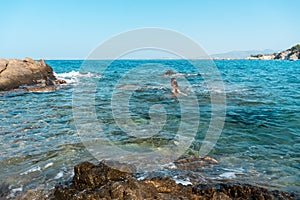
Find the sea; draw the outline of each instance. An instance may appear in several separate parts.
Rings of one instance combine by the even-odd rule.
[[[143,156],[150,152],[157,152],[161,155],[170,156],[169,143],[177,154],[201,156],[201,150],[209,138],[209,131],[217,133],[206,155],[218,161],[218,166],[197,172],[208,179],[250,184],[283,191],[300,193],[300,61],[223,60],[211,61],[215,67],[209,68],[205,60],[118,60],[114,61],[104,60],[47,60],[46,63],[52,67],[57,78],[66,80],[67,84],[59,86],[55,92],[40,92],[30,93],[22,91],[0,92],[0,182],[0,192],[5,193],[7,199],[13,199],[32,191],[51,192],[56,185],[71,180],[74,174],[73,167],[84,161],[98,163],[100,159],[114,159],[135,164],[135,160],[145,165],[137,166],[144,170],[161,169],[165,163],[149,159],[143,160]],[[173,95],[170,83],[171,78],[176,78],[181,94]],[[101,148],[108,144],[119,151],[111,153],[110,149]],[[222,104],[216,106],[215,97],[222,97]],[[185,99],[191,97],[194,103],[184,103]],[[221,123],[212,123],[213,119],[218,119]],[[220,85],[213,87],[216,79]],[[215,108],[225,112],[214,112]],[[180,151],[176,151],[176,145],[180,146]],[[166,74],[170,70],[175,73]]]

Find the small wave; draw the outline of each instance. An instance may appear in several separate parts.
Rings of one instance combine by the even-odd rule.
[[[31,168],[28,170],[24,172],[20,173],[20,175],[24,175],[37,171],[41,171],[41,170],[40,166],[36,166],[36,167]]]
[[[55,77],[59,78],[57,79],[62,79],[66,81],[66,82],[70,84],[73,83],[77,82],[78,80],[79,72],[75,71],[72,70],[71,72],[61,73],[54,73]]]
[[[52,165],[55,163],[51,162],[47,164],[46,164],[43,169],[45,169],[52,166]]]
[[[193,185],[192,184],[189,180],[183,180],[175,178],[174,179],[177,184],[181,184],[185,186],[189,185]]]
[[[223,170],[231,172],[240,173],[238,174],[243,174],[245,170],[242,168],[231,169],[227,168],[223,168]]]
[[[61,171],[53,178],[55,179],[59,179],[63,177],[63,172]]]
[[[138,177],[137,180],[141,181],[146,179],[146,176],[140,176],[142,177]]]
[[[15,194],[23,191],[23,186],[22,186],[18,188],[11,189],[11,194],[10,192],[9,196],[6,197],[8,198],[13,198],[17,195]]]
[[[227,168],[222,168],[222,169],[224,172],[218,175],[218,179],[236,179],[238,176],[245,175],[245,170],[242,168],[231,169]]]
[[[54,73],[55,77],[59,78],[57,79],[62,79],[66,81],[69,85],[70,84],[78,82],[78,78],[82,77],[93,78],[101,78],[101,75],[96,73],[87,72],[85,73],[72,70],[71,72],[59,73]]]
[[[188,74],[184,73],[178,73],[171,71],[167,71],[164,75],[164,77],[169,77],[167,76],[176,77],[188,77],[201,76],[201,74],[197,73],[186,73]]]
[[[221,178],[232,179],[236,178],[236,176],[235,172],[227,172],[223,173],[219,175]]]

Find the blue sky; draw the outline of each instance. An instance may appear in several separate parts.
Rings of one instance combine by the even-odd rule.
[[[22,58],[26,57],[39,58],[55,58],[64,59],[73,58],[84,58],[103,41],[121,32],[144,27],[155,27],[171,29],[179,32],[193,39],[205,49],[208,54],[221,53],[236,50],[260,50],[267,49],[282,50],[300,42],[300,28],[299,15],[300,1],[296,0],[285,1],[273,0],[254,0],[250,1],[234,0],[212,0],[208,1],[194,0],[181,1],[171,0],[130,0],[82,1],[66,0],[62,1],[54,0],[22,0],[1,1],[0,24],[1,28],[0,37],[0,57],[9,58]]]

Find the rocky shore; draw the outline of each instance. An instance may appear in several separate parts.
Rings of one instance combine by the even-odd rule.
[[[254,186],[246,184],[236,183],[216,183],[205,181],[203,177],[194,177],[186,181],[180,181],[176,180],[177,176],[173,177],[168,177],[153,173],[151,173],[141,176],[135,173],[134,167],[116,162],[102,161],[97,165],[87,162],[82,163],[74,167],[74,175],[73,180],[69,183],[57,185],[54,191],[54,199],[62,200],[69,199],[79,200],[98,199],[130,199],[134,200],[151,199],[200,199],[211,200],[250,199],[269,200],[280,199],[284,200],[291,199],[297,199],[300,197],[295,194],[291,194],[278,191],[271,191],[264,188]],[[199,168],[203,165],[212,165],[217,164],[215,160],[210,158],[193,157],[189,158],[182,158],[175,163],[179,170],[185,170],[185,172]]]
[[[267,55],[259,54],[255,55],[251,55],[246,58],[246,59],[253,60],[299,60],[300,58],[300,44],[298,44],[284,51],[280,51],[282,52]]]
[[[53,73],[53,69],[41,59],[39,63],[30,58],[26,58],[23,60],[14,59],[8,60],[4,59],[0,59],[0,91],[21,90],[28,92],[43,92],[54,91],[59,84],[67,83],[63,80],[59,80],[55,77]]]

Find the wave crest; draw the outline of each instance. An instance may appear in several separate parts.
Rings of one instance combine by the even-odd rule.
[[[54,72],[55,77],[59,79],[65,80],[68,84],[76,83],[80,77],[93,78],[100,78],[101,76],[102,75],[91,73],[92,72],[87,72],[85,73],[72,70],[73,71],[62,73],[56,73]]]

